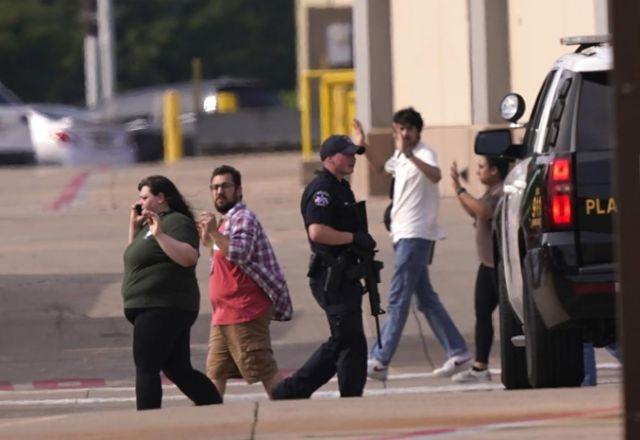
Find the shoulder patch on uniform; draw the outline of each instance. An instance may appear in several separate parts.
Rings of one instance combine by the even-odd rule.
[[[331,199],[330,194],[326,191],[319,190],[321,191],[316,191],[313,196],[313,201],[316,206],[324,207],[329,205]]]

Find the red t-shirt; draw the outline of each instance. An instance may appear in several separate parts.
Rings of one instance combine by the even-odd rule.
[[[212,322],[218,325],[242,323],[256,319],[269,311],[272,305],[271,300],[261,287],[257,285],[253,279],[247,275],[236,265],[228,260],[220,250],[215,250],[213,254],[211,271],[209,283],[209,294],[213,309]]]

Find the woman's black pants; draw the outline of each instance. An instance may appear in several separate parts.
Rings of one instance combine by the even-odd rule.
[[[162,392],[160,375],[161,371],[190,399],[197,405],[204,405],[222,403],[222,399],[213,383],[203,374],[192,367],[190,357],[190,330],[199,312],[167,308],[137,308],[135,309],[125,309],[125,317],[134,325],[133,344],[133,353],[136,370],[136,398],[138,410],[161,408]]]
[[[489,363],[489,357],[494,335],[494,331],[492,315],[498,305],[498,295],[497,282],[494,269],[481,264],[479,265],[475,287],[475,297],[474,301],[476,318],[475,331],[476,361],[482,363]]]

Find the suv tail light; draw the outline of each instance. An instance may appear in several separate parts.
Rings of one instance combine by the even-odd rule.
[[[572,175],[571,157],[565,157],[561,156],[553,159],[548,180],[548,185],[547,190],[548,200],[549,226],[553,229],[570,229],[573,225],[574,208],[573,205],[573,186],[571,181]]]

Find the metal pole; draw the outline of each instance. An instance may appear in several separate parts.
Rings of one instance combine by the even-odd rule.
[[[84,39],[84,61],[85,83],[85,103],[88,108],[95,108],[98,103],[99,90],[98,87],[98,71],[97,64],[98,60],[97,55],[97,38],[93,35],[86,35]]]
[[[102,93],[101,97],[103,101],[112,98],[115,91],[116,72],[116,65],[114,53],[114,48],[112,8],[112,0],[97,0],[98,44],[99,48],[101,79]]]
[[[637,65],[640,58],[640,3],[636,0],[612,0],[610,3],[613,32],[615,66],[614,73],[614,112],[615,116],[616,158],[613,175],[617,177],[615,191],[619,209],[617,228],[617,258],[619,269],[620,290],[618,300],[618,310],[620,342],[622,349],[623,367],[625,419],[625,439],[635,440],[640,438],[640,378],[637,373],[640,369],[640,353],[636,339],[640,332],[640,294],[640,272],[637,267],[637,252],[640,247],[640,203],[638,203],[638,193],[640,189],[640,145],[637,141],[637,127],[640,116],[640,70]]]
[[[97,50],[98,52],[97,39],[96,14],[96,7],[95,0],[83,0],[83,9],[81,15],[81,20],[84,25],[85,30],[84,45],[84,63],[85,85],[85,103],[88,108],[95,108],[98,102],[99,96],[98,61]]]
[[[192,74],[193,106],[193,110],[196,115],[198,115],[203,112],[202,91],[202,79],[203,75],[202,60],[201,58],[194,58],[191,60]]]

